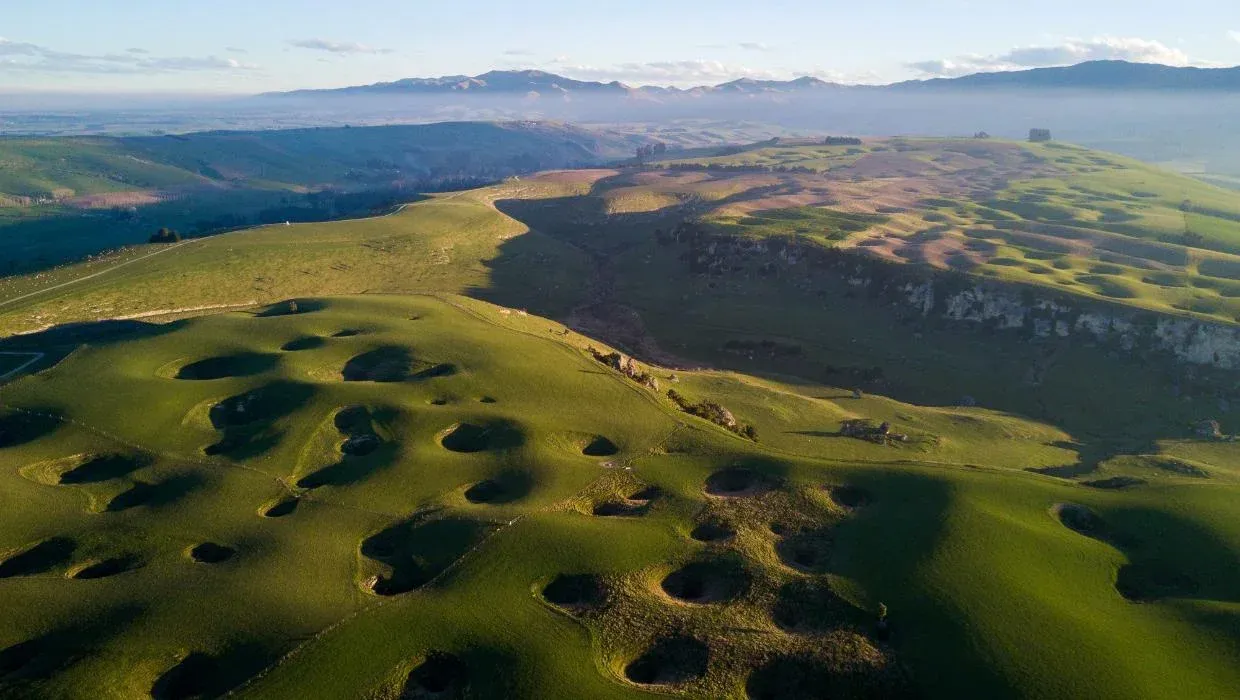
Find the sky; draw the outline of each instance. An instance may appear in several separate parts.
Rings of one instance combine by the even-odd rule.
[[[627,0],[623,3],[582,0],[472,0],[468,2],[405,0],[0,0],[0,92],[66,92],[247,94],[266,91],[346,86],[415,77],[482,73],[494,69],[540,69],[580,79],[681,86],[714,84],[741,77],[784,79],[805,75],[847,83],[869,83],[1067,64],[1109,58],[1180,65],[1229,66],[1240,64],[1240,4],[1232,0],[875,0],[869,2],[822,0]]]

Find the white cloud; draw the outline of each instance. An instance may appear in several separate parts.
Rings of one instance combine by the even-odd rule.
[[[1236,30],[1232,30],[1227,32],[1228,37],[1232,40],[1236,42],[1240,43],[1240,31]]]
[[[744,50],[763,52],[768,52],[772,50],[769,46],[761,42],[742,42],[737,45]]]
[[[324,51],[341,55],[364,54],[388,54],[393,53],[393,49],[378,48],[355,42],[341,42],[315,38],[290,41],[289,44],[295,47],[312,50]]]
[[[1070,39],[1058,45],[1018,47],[999,55],[968,54],[945,59],[929,60],[910,63],[909,67],[922,74],[935,77],[953,77],[975,73],[1017,70],[1042,67],[1061,66],[1096,60],[1122,60],[1141,63],[1155,63],[1175,66],[1210,65],[1203,62],[1193,60],[1182,50],[1168,46],[1158,41],[1138,38],[1104,36],[1088,40]]]
[[[523,57],[533,56],[535,53],[527,49],[519,48],[514,48],[503,51],[503,56]]]
[[[198,57],[164,57],[152,56],[144,49],[129,49],[119,54],[82,54],[60,51],[36,44],[0,38],[0,71],[47,73],[112,74],[144,74],[174,72],[209,71],[242,71],[259,69],[256,65],[243,63],[234,59],[214,56]]]
[[[248,50],[238,47],[229,46],[224,48],[229,52],[235,54],[248,54]]]

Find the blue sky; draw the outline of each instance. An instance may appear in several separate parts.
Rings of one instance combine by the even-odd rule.
[[[491,69],[538,68],[582,79],[619,80],[633,84],[711,84],[739,77],[787,78],[806,74],[846,82],[884,82],[908,78],[1072,63],[1095,58],[1115,58],[1186,65],[1240,65],[1240,4],[1232,0],[1179,0],[1175,3],[1107,0],[872,0],[865,2],[766,0],[628,0],[624,3],[556,0],[436,2],[417,0],[214,0],[12,0],[0,20],[0,91],[193,92],[230,93],[357,84],[411,77],[480,73]]]

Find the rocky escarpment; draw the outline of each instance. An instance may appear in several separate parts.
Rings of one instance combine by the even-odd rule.
[[[1160,353],[1181,362],[1230,370],[1240,368],[1240,326],[1159,313],[1022,284],[1001,283],[958,272],[936,270],[878,260],[853,251],[826,248],[813,243],[801,243],[785,238],[749,238],[720,234],[701,224],[686,222],[659,236],[661,245],[681,247],[680,261],[693,273],[725,279],[750,278],[778,278],[812,294],[828,295],[842,288],[847,294],[874,297],[930,322],[957,323],[1036,338],[1076,340],[1143,357]]]
[[[1037,337],[1083,338],[1093,342],[1111,344],[1124,351],[1165,352],[1181,361],[1227,369],[1240,369],[1240,328],[1225,324],[1156,314],[1088,300],[1068,300],[1030,289],[991,283],[976,283],[964,288],[930,278],[919,282],[906,282],[898,287],[905,301],[927,316],[936,315],[949,320],[989,325],[1002,330],[1023,331]],[[861,277],[862,285],[872,284],[874,280]]]

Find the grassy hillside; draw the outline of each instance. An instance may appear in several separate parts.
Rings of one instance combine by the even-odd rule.
[[[191,697],[240,685],[239,696],[625,697],[667,691],[692,697],[1229,697],[1237,679],[1240,530],[1234,520],[1240,447],[1194,428],[1214,417],[1224,435],[1240,432],[1235,375],[1057,338],[1033,338],[894,310],[888,300],[861,292],[839,271],[816,269],[797,258],[804,247],[855,249],[893,262],[1062,289],[1084,301],[1225,321],[1153,293],[1117,299],[1004,263],[1010,247],[1071,246],[1068,263],[1182,275],[1187,287],[1139,283],[1169,292],[1196,289],[1208,270],[1227,262],[1233,201],[1223,192],[1104,155],[1055,147],[973,142],[873,142],[852,148],[770,145],[665,168],[558,172],[430,198],[376,219],[266,227],[171,246],[144,246],[41,274],[0,279],[0,373],[45,356],[0,390],[0,695]],[[591,357],[600,341],[676,369],[642,365],[659,382],[655,393]],[[757,444],[688,413],[666,396],[673,388],[687,405],[714,401],[754,428]],[[1208,243],[1162,241],[1168,211],[1212,221]],[[1167,250],[1197,262],[1193,268],[1158,259]]]
[[[240,697],[311,695],[386,697],[443,691],[454,697],[625,697],[669,691],[696,697],[931,696],[1224,697],[1239,680],[1234,664],[1239,531],[1227,514],[1238,489],[1232,459],[1187,442],[1205,476],[1145,466],[1149,484],[1118,491],[1070,483],[1022,469],[1068,461],[1072,437],[1058,428],[987,410],[926,407],[731,374],[655,370],[656,379],[693,400],[717,400],[759,429],[757,445],[693,416],[588,356],[586,340],[551,321],[457,297],[304,298],[254,311],[104,332],[48,369],[5,387],[0,450],[5,517],[0,532],[0,684],[7,696],[188,697],[241,685]],[[857,417],[891,421],[910,441],[878,444],[839,435],[842,421]],[[887,633],[877,624],[879,603],[888,609]]]
[[[38,267],[145,240],[156,229],[169,226],[191,236],[262,223],[331,219],[413,199],[417,192],[488,181],[542,169],[585,164],[629,152],[630,137],[589,132],[564,125],[534,124],[445,123],[432,125],[239,132],[214,132],[156,137],[85,137],[34,139],[0,138],[0,242],[6,251],[4,271]]]

